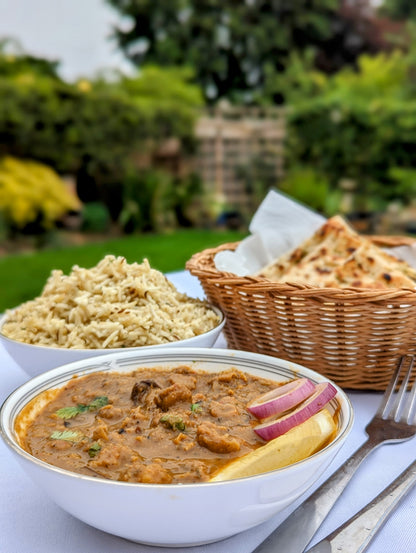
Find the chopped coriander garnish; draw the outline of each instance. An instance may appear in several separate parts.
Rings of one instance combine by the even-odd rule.
[[[202,406],[201,402],[198,402],[191,404],[190,408],[193,413],[200,413],[202,410]]]
[[[76,406],[71,406],[62,408],[56,411],[56,415],[61,418],[66,419],[70,419],[76,416],[80,413],[85,411],[86,410],[86,406],[80,404]]]
[[[161,422],[170,429],[184,431],[185,429],[185,424],[182,418],[178,416],[174,415],[165,415],[160,418],[160,422]]]
[[[88,453],[91,458],[95,457],[100,451],[101,450],[101,446],[98,442],[94,442],[90,447],[88,450]]]
[[[109,403],[108,397],[106,396],[97,396],[88,406],[88,410],[91,411],[98,409],[97,410],[105,406]]]
[[[72,442],[76,442],[80,441],[83,437],[83,435],[78,432],[74,431],[66,430],[64,431],[55,431],[50,435],[50,439],[58,440],[62,440]]]
[[[79,414],[88,411],[92,411],[97,410],[107,405],[109,401],[107,396],[98,396],[89,404],[80,404],[73,406],[64,407],[56,411],[56,415],[61,418],[65,419],[69,419],[73,418]]]

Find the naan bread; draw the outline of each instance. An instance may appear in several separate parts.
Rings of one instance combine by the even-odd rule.
[[[336,216],[330,219],[309,238],[303,242],[300,246],[280,257],[265,268],[261,270],[260,274],[265,277],[277,281],[284,276],[287,281],[287,276],[290,270],[293,277],[303,275],[303,271],[306,270],[308,274],[308,280],[313,273],[319,274],[322,271],[327,272],[338,265],[359,247],[360,243],[360,238],[358,234],[350,228],[340,216]]]
[[[339,215],[330,219],[308,239],[298,247],[284,255],[260,271],[259,275],[277,282],[297,282],[306,283],[319,287],[401,288],[415,288],[416,271],[405,262],[398,259],[384,251],[369,240],[355,232]]]
[[[383,288],[415,288],[415,282],[408,277],[392,263],[377,251],[377,247],[371,248],[364,244],[357,249],[341,266],[337,267],[328,280],[322,285],[332,287],[352,287],[378,289]]]

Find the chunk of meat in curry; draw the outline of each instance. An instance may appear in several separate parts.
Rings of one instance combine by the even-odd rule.
[[[182,483],[208,481],[215,472],[236,458],[246,454],[265,443],[252,430],[258,422],[246,409],[247,404],[260,395],[276,387],[276,382],[251,375],[232,368],[221,373],[196,371],[185,365],[173,370],[153,369],[138,369],[129,373],[100,372],[72,379],[41,412],[27,428],[22,445],[31,454],[51,464],[76,472],[121,481],[149,483]]]

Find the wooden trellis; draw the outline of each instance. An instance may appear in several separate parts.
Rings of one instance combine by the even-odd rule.
[[[241,176],[241,168],[249,170],[250,165],[259,160],[271,170],[277,181],[282,176],[283,166],[283,143],[285,136],[285,113],[283,109],[278,107],[266,108],[246,108],[227,106],[220,106],[200,117],[196,126],[196,135],[199,145],[195,161],[196,169],[200,175],[205,185],[215,192],[218,197],[223,197],[227,204],[233,208],[245,210],[250,199],[246,189],[246,183]]]

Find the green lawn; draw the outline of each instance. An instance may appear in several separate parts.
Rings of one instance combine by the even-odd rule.
[[[46,280],[52,269],[62,269],[66,275],[74,264],[88,268],[93,266],[103,257],[107,254],[125,257],[129,263],[140,262],[146,257],[153,267],[163,272],[175,271],[184,269],[186,261],[195,253],[209,247],[214,247],[220,244],[239,240],[247,234],[235,231],[180,230],[171,234],[161,235],[135,235],[109,241],[59,249],[38,251],[34,253],[10,255],[0,259],[0,312],[33,298],[39,295]]]

